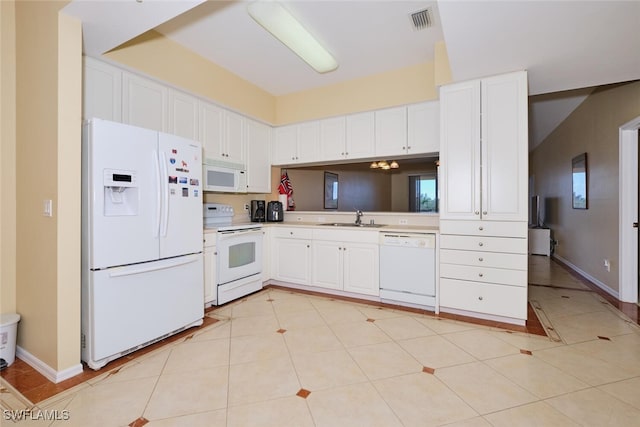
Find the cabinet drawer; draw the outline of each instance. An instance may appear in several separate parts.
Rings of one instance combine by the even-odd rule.
[[[204,247],[212,247],[216,246],[217,237],[217,233],[204,233]]]
[[[439,225],[441,234],[449,234],[470,235],[504,237],[510,237],[527,238],[528,226],[526,222],[489,221],[441,220]]]
[[[442,249],[452,249],[476,251],[487,252],[502,252],[520,254],[527,254],[527,238],[513,238],[493,237],[473,236],[447,235],[441,234],[440,243]]]
[[[378,244],[379,238],[379,231],[363,230],[346,230],[343,228],[331,228],[327,229],[313,229],[313,240],[321,240],[341,242],[370,243]]]
[[[446,278],[466,280],[485,283],[499,284],[526,287],[527,285],[527,270],[513,270],[500,268],[482,267],[464,265],[446,264],[440,264],[440,276]]]
[[[492,252],[470,251],[464,250],[442,249],[440,252],[440,262],[450,264],[479,266],[484,267],[490,267],[521,270],[527,270],[528,266],[528,262],[527,255],[519,254]]]
[[[272,228],[273,237],[282,238],[310,239],[312,238],[312,228],[284,227],[279,227],[277,226]]]
[[[527,288],[489,284],[442,278],[440,282],[440,306],[474,312],[520,319],[527,319]]]

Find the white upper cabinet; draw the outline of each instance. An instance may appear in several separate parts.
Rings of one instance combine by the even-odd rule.
[[[440,108],[438,100],[416,104],[407,106],[408,133],[405,154],[412,154],[435,153],[439,152],[440,146],[440,135],[439,128],[440,124],[439,120]]]
[[[346,116],[346,150],[350,159],[370,157],[375,155],[375,116],[374,112],[365,112]]]
[[[221,152],[223,144],[224,132],[224,110],[216,105],[200,101],[198,106],[199,110],[199,133],[204,152],[204,157],[209,158],[222,158]]]
[[[199,103],[200,139],[203,145],[205,156],[206,158],[241,164],[245,165],[245,118],[237,114],[224,109],[213,104],[200,101]]]
[[[288,125],[286,126],[281,126],[276,128],[274,133],[275,137],[273,148],[273,164],[287,164],[296,162],[297,150],[297,125]]]
[[[319,160],[333,160],[346,158],[348,155],[346,144],[346,121],[344,116],[339,117],[320,120],[319,125],[319,154]]]
[[[527,221],[527,170],[528,154],[527,131],[527,89],[526,72],[518,72],[479,80],[442,86],[440,99],[441,115],[441,144],[440,148],[441,180],[441,219],[471,219],[517,221]]]
[[[112,121],[122,122],[122,71],[117,68],[93,59],[89,57],[84,57],[83,102],[83,119],[99,118]]]
[[[271,193],[271,137],[272,129],[270,126],[257,122],[253,120],[247,119],[246,123],[247,159],[247,189],[249,193]]]
[[[375,156],[386,156],[401,155],[406,151],[407,141],[407,106],[397,107],[375,111]]]
[[[356,159],[370,157],[375,154],[374,148],[375,140],[375,121],[373,112],[364,112],[355,114],[320,120],[320,141],[319,145],[320,155],[319,160],[324,161],[330,161],[348,159]]]
[[[197,98],[175,90],[170,90],[168,101],[168,119],[167,132],[174,135],[193,140],[199,140],[198,117],[198,102]]]
[[[245,134],[246,118],[243,116],[233,112],[226,110],[224,112],[224,119],[225,139],[224,137],[225,146],[222,152],[227,161],[243,164],[246,164],[246,139]]]
[[[151,80],[143,78],[127,72],[123,72],[123,123],[163,132],[167,131],[166,126],[168,116],[167,111],[168,88]]]
[[[313,162],[318,160],[318,149],[320,133],[320,126],[318,121],[311,121],[297,124],[282,126],[275,129],[275,138],[273,150],[273,164],[282,165]]]
[[[299,162],[309,162],[316,161],[318,157],[319,133],[319,121],[312,121],[310,122],[305,122],[298,125],[298,137],[297,160]]]

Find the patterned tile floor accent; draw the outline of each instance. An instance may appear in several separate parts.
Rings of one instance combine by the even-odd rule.
[[[545,319],[544,327],[555,332],[549,337],[532,332],[534,326],[510,331],[491,324],[476,324],[432,315],[276,288],[270,288],[206,313],[212,321],[177,338],[105,369],[41,400],[42,393],[31,393],[31,400],[24,396],[32,375],[17,362],[2,373],[1,405],[12,410],[3,413],[2,426],[14,424],[7,416],[25,408],[41,418],[16,422],[21,426],[286,426],[510,426],[533,425],[556,426],[638,426],[640,413],[640,327],[605,297],[547,257],[530,257],[530,295]],[[60,419],[42,419],[56,414]]]

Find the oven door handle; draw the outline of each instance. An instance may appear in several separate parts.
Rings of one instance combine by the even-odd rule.
[[[263,230],[259,229],[248,229],[244,230],[239,230],[219,231],[218,233],[221,238],[228,237],[233,237],[234,235],[238,236],[244,234],[255,233],[259,233]]]

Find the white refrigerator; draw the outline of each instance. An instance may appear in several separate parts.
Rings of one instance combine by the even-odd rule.
[[[202,156],[200,143],[160,132],[93,118],[83,126],[82,179],[82,359],[91,369],[99,369],[110,361],[186,328],[201,324],[204,315],[202,202],[201,185]]]

